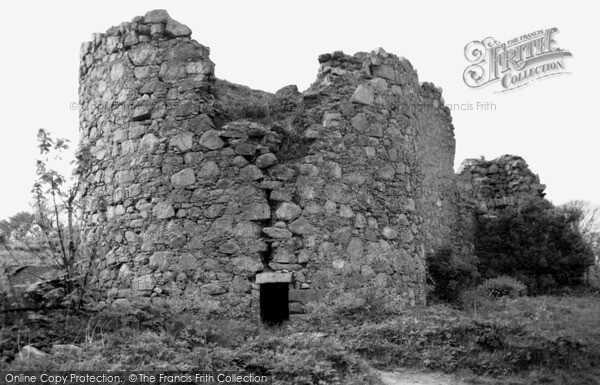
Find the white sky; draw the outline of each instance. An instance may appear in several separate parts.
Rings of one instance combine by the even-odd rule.
[[[217,77],[271,92],[289,84],[296,84],[303,91],[316,79],[318,54],[341,50],[350,54],[382,47],[387,51],[409,59],[418,72],[420,81],[428,81],[442,87],[446,104],[488,102],[496,103],[496,111],[453,111],[457,145],[456,166],[465,158],[484,156],[490,159],[506,153],[522,155],[547,186],[547,197],[557,205],[577,198],[600,204],[598,101],[600,52],[595,31],[597,16],[593,2],[520,1],[485,2],[377,1],[157,1],[104,1],[95,2],[55,1],[4,2],[0,7],[3,20],[0,24],[0,71],[2,75],[0,101],[2,128],[0,159],[1,195],[0,220],[29,208],[31,186],[35,178],[36,132],[42,126],[56,135],[78,142],[78,112],[70,109],[70,104],[78,100],[79,46],[95,32],[104,32],[111,26],[156,8],[166,8],[173,18],[189,26],[195,40],[210,47]],[[502,42],[536,30],[557,27],[556,45],[574,54],[564,62],[571,75],[549,78],[514,92],[495,94],[499,84],[473,91],[463,83],[462,74],[468,63],[463,54],[465,44],[491,36]]]

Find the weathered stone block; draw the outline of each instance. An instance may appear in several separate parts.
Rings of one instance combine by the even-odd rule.
[[[159,75],[161,79],[165,82],[170,83],[174,83],[178,81],[186,76],[186,67],[184,64],[169,62],[163,62],[160,67],[159,71]]]
[[[296,171],[292,168],[279,164],[269,168],[268,171],[269,175],[274,179],[285,181],[292,180],[296,175]]]
[[[358,131],[362,133],[366,131],[369,126],[369,121],[368,123],[367,117],[365,113],[359,113],[352,118],[351,123],[353,127],[354,128]]]
[[[123,171],[118,171],[115,175],[115,180],[120,184],[125,184],[131,182],[135,179],[135,176],[131,171],[127,170],[121,170]]]
[[[210,181],[218,179],[221,175],[221,171],[218,165],[213,161],[207,161],[202,167],[198,173],[198,180],[202,182],[205,181]]]
[[[381,78],[376,78],[369,81],[369,85],[377,92],[384,92],[388,90],[388,85],[387,81]]]
[[[191,149],[193,144],[193,138],[194,134],[190,132],[186,132],[178,135],[174,137],[169,141],[169,145],[172,147],[176,147],[177,148],[181,151],[187,151]]]
[[[200,250],[204,248],[204,245],[200,236],[196,236],[191,238],[187,245],[188,249],[196,250]]]
[[[323,126],[325,127],[329,127],[336,126],[340,123],[337,122],[342,118],[340,113],[336,113],[330,112],[324,115],[323,122]]]
[[[174,262],[174,256],[172,252],[160,251],[161,252],[156,252],[150,257],[149,262],[149,267],[154,270],[166,270],[170,264]]]
[[[393,81],[396,81],[396,73],[392,67],[388,65],[376,65],[378,66],[373,66],[372,71],[375,76],[379,77]]]
[[[138,150],[142,153],[147,153],[149,154],[154,152],[160,142],[160,141],[154,134],[150,133],[148,133],[143,137],[139,144]]]
[[[393,180],[395,175],[395,168],[391,165],[386,165],[382,167],[381,167],[377,170],[377,174],[379,178],[386,180]]]
[[[361,84],[355,91],[350,100],[351,102],[370,106],[374,104],[374,89],[370,86],[365,84]]]
[[[397,238],[398,236],[398,234],[396,230],[390,227],[387,226],[382,229],[382,235],[387,239],[388,239],[392,240]]]
[[[171,203],[167,202],[159,202],[154,207],[152,212],[154,216],[158,218],[159,219],[166,219],[171,218],[175,216],[175,212],[173,208]]]
[[[398,214],[397,219],[398,217],[398,223],[403,226],[409,226],[410,224],[410,222],[405,214]]]
[[[254,181],[263,178],[263,174],[262,172],[257,166],[253,165],[247,165],[247,166],[241,169],[240,172],[240,179],[244,180],[245,181]]]
[[[367,265],[362,265],[360,271],[362,276],[363,276],[367,279],[371,279],[375,277],[376,275],[374,271],[371,267]]]
[[[272,262],[285,264],[289,264],[296,263],[297,259],[295,255],[289,251],[284,249],[280,249],[278,248],[275,253],[273,257]]]
[[[256,284],[273,283],[292,283],[292,273],[267,272],[263,272],[256,275]]]
[[[293,203],[288,202],[284,202],[275,212],[277,219],[285,221],[291,221],[297,218],[302,213],[302,209],[297,205]]]
[[[202,134],[199,140],[199,144],[211,150],[215,150],[219,149],[223,147],[225,143],[223,141],[219,136],[217,131],[213,130],[209,130]]]
[[[254,155],[256,151],[256,146],[250,143],[241,143],[235,147],[235,152],[240,155],[247,156],[254,156]]]
[[[270,195],[270,199],[273,201],[280,201],[287,202],[291,201],[293,197],[294,189],[292,188],[279,188],[271,191]]]
[[[277,158],[274,154],[270,153],[266,153],[259,156],[257,158],[255,162],[256,166],[260,168],[266,168],[274,165],[278,163],[278,159]]]
[[[416,210],[416,206],[415,202],[412,198],[408,198],[405,206],[405,210],[406,210],[409,212],[415,212]]]
[[[266,227],[262,229],[263,234],[264,233],[270,237],[276,239],[283,239],[290,238],[292,237],[292,233],[288,230],[284,228],[274,227]]]
[[[114,133],[114,141],[117,142],[122,142],[128,139],[129,134],[127,129],[119,129],[121,130],[116,130]]]
[[[234,271],[240,273],[244,272],[249,273],[253,275],[258,272],[263,270],[263,266],[259,259],[255,258],[247,257],[239,257],[232,260],[232,263],[234,267]],[[291,281],[291,276],[290,279]]]
[[[143,20],[146,23],[161,23],[166,24],[171,18],[167,11],[163,9],[157,9],[149,11],[144,15]]]
[[[132,289],[137,291],[140,292],[150,292],[155,286],[156,285],[156,281],[152,275],[146,275],[138,277],[137,277],[133,279],[132,284]]]
[[[414,235],[413,235],[412,231],[404,231],[401,238],[403,243],[411,243],[414,239]]]
[[[237,224],[234,230],[234,236],[239,237],[245,238],[243,237],[255,238],[259,237],[261,233],[261,227],[258,223],[249,221],[242,221]]]
[[[232,230],[232,219],[229,217],[222,217],[215,220],[211,226],[207,237],[211,238],[216,238],[225,236],[229,234]]]
[[[300,251],[298,255],[298,263],[303,264],[308,263],[311,259],[311,254],[308,250],[304,249]]]
[[[184,271],[187,270],[195,270],[199,268],[201,264],[195,254],[191,253],[187,253],[180,255],[174,270]]]
[[[207,294],[214,296],[223,294],[227,292],[227,290],[223,287],[217,283],[207,283],[209,284],[202,285],[200,289],[202,293]]]
[[[341,204],[339,213],[340,217],[345,218],[350,218],[354,217],[354,213],[350,206],[344,205],[342,205]]]
[[[184,25],[172,19],[167,22],[165,31],[167,35],[176,37],[181,36],[190,36],[192,32],[191,29]]]
[[[349,226],[344,226],[334,231],[331,236],[333,240],[337,243],[343,244],[343,245],[347,244],[350,239],[352,235],[352,228]]]
[[[298,219],[289,224],[289,229],[292,233],[300,235],[310,235],[314,233],[316,231],[313,225],[305,218],[302,217]]]
[[[241,276],[236,275],[233,279],[232,284],[232,288],[235,292],[242,293],[249,293],[251,290],[251,285],[247,279]]]
[[[346,185],[339,183],[334,183],[325,186],[324,191],[326,197],[330,200],[334,202],[342,203],[346,203],[349,199],[350,189]]]
[[[184,188],[196,183],[195,173],[192,168],[186,168],[173,175],[170,179],[171,181],[171,185],[175,188]]]
[[[244,217],[249,220],[258,220],[269,219],[271,215],[271,211],[268,203],[264,202],[256,202],[248,205],[243,208]]]
[[[367,225],[366,219],[365,218],[361,213],[357,213],[355,218],[354,227],[357,228],[365,228]]]
[[[291,302],[289,303],[289,307],[288,309],[290,314],[302,314],[306,312],[306,310],[302,305],[301,303],[297,302]]]
[[[364,252],[364,245],[361,239],[355,237],[350,241],[346,250],[346,252],[350,258],[354,261],[358,261],[362,259]]]

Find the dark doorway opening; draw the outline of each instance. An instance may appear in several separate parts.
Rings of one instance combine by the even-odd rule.
[[[278,325],[289,319],[288,297],[289,283],[266,283],[260,285],[260,304],[261,318],[262,322],[269,326]]]

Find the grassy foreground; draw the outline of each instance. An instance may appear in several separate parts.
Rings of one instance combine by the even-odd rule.
[[[380,384],[373,369],[392,370],[407,368],[453,373],[466,382],[477,384],[600,384],[600,295],[588,293],[584,295],[528,297],[484,301],[477,309],[459,310],[442,305],[399,310],[371,295],[319,306],[312,315],[292,325],[270,328],[245,320],[220,319],[213,315],[173,314],[171,310],[146,309],[131,311],[110,311],[76,316],[58,312],[20,317],[6,315],[0,332],[1,370],[228,370],[238,370],[260,375],[272,375],[275,384]],[[18,352],[24,345],[31,345],[47,353],[44,357],[19,359]],[[52,353],[53,344],[74,344],[81,348]]]

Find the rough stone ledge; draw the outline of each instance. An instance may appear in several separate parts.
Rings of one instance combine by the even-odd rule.
[[[292,283],[292,273],[268,272],[263,272],[265,273],[260,273],[256,275],[256,284],[273,283]]]

